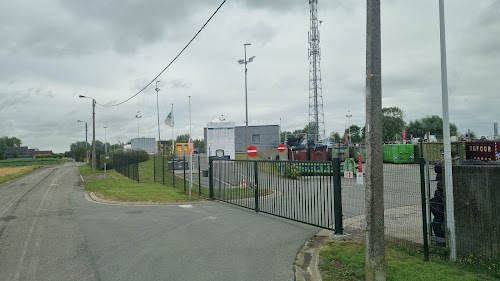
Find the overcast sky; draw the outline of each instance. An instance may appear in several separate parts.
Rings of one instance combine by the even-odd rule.
[[[61,152],[69,150],[70,143],[85,140],[85,125],[76,120],[91,122],[92,100],[78,98],[79,93],[94,98],[102,105],[111,105],[129,99],[155,77],[182,49],[220,4],[223,0],[136,0],[80,1],[46,0],[0,1],[0,136],[15,136],[31,148]],[[190,46],[158,79],[161,139],[171,138],[172,130],[163,123],[173,103],[175,120],[174,135],[189,133],[188,96],[192,96],[192,138],[202,138],[204,125],[222,115],[237,125],[245,126],[244,67],[236,62],[244,56],[243,43],[252,43],[247,49],[247,56],[257,56],[248,66],[248,93],[249,125],[279,124],[281,117],[282,130],[302,129],[308,122],[308,86],[309,68],[308,55],[309,0],[228,0]],[[500,121],[500,0],[468,1],[445,1],[450,119],[462,133],[471,128],[479,136],[493,134],[493,122]],[[404,110],[406,123],[429,115],[442,115],[438,0],[411,1],[387,0],[381,2],[382,40],[382,94],[384,107],[396,106]],[[319,0],[318,13],[321,22],[321,69],[326,133],[343,132],[348,120],[345,115],[351,110],[351,123],[362,127],[365,122],[365,59],[366,1],[342,0]],[[154,84],[129,101],[117,107],[96,106],[96,138],[104,142],[104,125],[107,121],[107,141],[111,143],[125,142],[137,136],[138,121],[135,115],[140,110],[139,131],[141,137],[157,137],[156,94]],[[89,143],[93,133],[89,127]]]

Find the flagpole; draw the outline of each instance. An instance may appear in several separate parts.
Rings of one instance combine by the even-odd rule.
[[[175,148],[174,131],[174,124],[173,107],[173,102],[171,105],[172,122],[172,155],[175,156]]]

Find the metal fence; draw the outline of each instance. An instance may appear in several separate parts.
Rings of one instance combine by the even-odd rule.
[[[131,179],[135,180],[139,183],[139,164],[138,153],[134,154],[118,154],[114,153],[113,156],[113,168],[119,173]]]
[[[340,188],[340,166],[337,161],[338,169],[334,169],[333,162],[297,161],[256,161],[217,159],[210,159],[210,185],[211,197],[225,202],[254,210],[320,227],[330,229],[335,228],[336,233],[342,233],[342,212]]]
[[[366,228],[365,205],[366,181],[358,181],[356,174],[351,178],[346,178],[341,174],[340,163],[335,170],[333,162],[297,161],[253,161],[218,159],[210,160],[210,178],[212,198],[254,210],[328,229],[335,229],[335,233],[342,233],[344,227],[351,230],[357,229],[363,232]],[[435,175],[430,164],[383,164],[385,221],[385,232],[388,239],[411,244],[424,244],[424,227],[432,227],[427,220],[430,206],[428,201],[422,201],[422,192],[425,184],[427,194],[436,191]]]
[[[177,158],[169,158],[161,154],[153,155],[153,166],[154,172],[153,177],[155,182],[170,186],[174,188],[182,188],[186,193],[189,186],[189,158],[185,157]],[[198,183],[198,195],[202,195],[201,188],[202,184],[201,181],[201,161],[199,153],[197,156],[193,156],[193,162],[190,164],[193,165],[193,183]]]
[[[420,243],[424,242],[422,215],[422,177],[419,164],[393,164],[383,163],[383,170],[384,198],[384,211],[385,233],[388,238],[396,241]],[[342,179],[342,198],[344,214],[344,227],[358,229],[365,231],[366,227],[365,206],[365,200],[366,180],[362,183],[358,183],[356,177],[351,179],[347,178]]]

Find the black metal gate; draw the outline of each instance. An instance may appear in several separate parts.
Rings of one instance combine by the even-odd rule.
[[[335,229],[335,233],[342,234],[342,213],[340,175],[340,163],[337,158],[332,162],[306,161],[272,161],[234,160],[215,158],[210,158],[209,165],[210,197],[232,204],[292,220],[328,229]]]

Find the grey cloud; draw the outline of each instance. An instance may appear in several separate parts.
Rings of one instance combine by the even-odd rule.
[[[172,80],[168,81],[168,85],[172,88],[189,88],[189,84],[181,80],[179,80],[175,79],[177,80]]]

